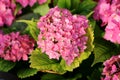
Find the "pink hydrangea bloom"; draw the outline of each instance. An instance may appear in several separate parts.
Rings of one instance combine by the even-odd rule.
[[[80,56],[80,53],[84,51],[86,48],[87,37],[85,36],[86,32],[87,31],[85,31],[88,26],[88,21],[85,16],[76,15],[72,15],[69,11],[65,9],[61,9],[57,7],[53,8],[52,8],[47,15],[41,17],[38,23],[38,28],[40,29],[40,33],[38,37],[38,43],[37,41],[38,47],[42,49],[42,52],[44,52],[48,55],[50,59],[59,59],[61,57],[65,60],[68,65],[69,65],[73,62],[76,57]]]
[[[14,33],[13,31],[12,33],[8,34],[0,34],[0,57],[6,60],[12,61],[15,62],[21,60],[28,60],[28,53],[29,55],[31,51],[32,51],[34,47],[34,40],[32,39],[27,35],[20,35],[19,32]]]
[[[93,17],[94,17],[95,20],[102,20],[102,26],[106,25],[108,22],[110,16],[115,12],[116,12],[119,6],[120,2],[119,0],[99,0],[98,4],[95,8]]]
[[[20,3],[24,8],[28,6],[28,5],[32,7],[37,1],[38,1],[39,4],[42,4],[46,2],[47,0],[16,0],[16,2]]]
[[[0,0],[0,26],[3,26],[5,24],[9,26],[11,25],[14,19],[14,17],[13,12],[15,8],[15,4],[10,0]]]
[[[120,76],[119,78],[120,72],[120,55],[116,55],[118,56],[113,56],[108,60],[105,61],[104,64],[105,67],[104,67],[102,75],[105,76],[100,80],[120,80]]]
[[[120,44],[120,12],[118,12],[113,14],[112,14],[109,19],[108,22],[108,24],[105,29],[105,33],[104,37],[106,40],[110,40],[112,42]]]

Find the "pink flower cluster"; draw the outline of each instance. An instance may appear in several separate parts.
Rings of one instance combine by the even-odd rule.
[[[46,2],[47,0],[16,0],[16,2],[20,3],[24,8],[29,5],[29,6],[33,7],[32,6],[38,1],[39,4],[42,4]]]
[[[69,65],[73,62],[76,57],[80,56],[80,53],[84,51],[86,48],[87,36],[85,36],[86,32],[86,28],[88,28],[88,21],[85,16],[76,15],[72,15],[69,11],[65,9],[61,9],[57,7],[53,8],[51,8],[48,14],[44,16],[41,17],[38,23],[38,28],[40,29],[40,33],[38,37],[38,43],[37,41],[38,47],[42,49],[42,52],[44,52],[48,55],[50,59],[59,59],[61,57],[65,60],[68,65]]]
[[[12,33],[8,34],[0,34],[0,57],[5,59],[6,60],[12,61],[15,62],[21,60],[28,60],[28,53],[29,55],[32,50],[33,50],[34,46],[34,40],[32,39],[27,35],[20,35],[19,32],[14,33],[13,31]]]
[[[104,37],[106,40],[110,40],[112,42],[120,44],[120,0],[99,0],[98,4],[94,11],[95,11],[94,16],[93,15],[94,19],[98,20],[102,20],[102,26],[103,26],[107,25],[105,29],[105,33]]]
[[[105,76],[100,80],[120,80],[120,55],[116,55],[118,56],[114,56],[110,58],[110,59],[105,61],[104,64],[105,67],[104,67],[102,75]]]
[[[3,26],[5,24],[9,26],[11,25],[14,19],[13,11],[15,10],[15,5],[13,1],[14,0],[0,0],[0,26]]]

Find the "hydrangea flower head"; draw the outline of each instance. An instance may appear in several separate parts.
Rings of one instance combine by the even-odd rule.
[[[8,34],[0,34],[0,57],[6,60],[12,61],[15,62],[21,60],[28,60],[28,53],[29,55],[31,51],[32,51],[34,47],[34,40],[32,39],[27,35],[20,35],[19,32],[14,33],[13,31],[12,33]]]
[[[120,44],[120,12],[118,12],[113,14],[112,14],[109,19],[108,22],[108,24],[105,29],[105,33],[104,37],[106,40],[110,40],[112,42]]]
[[[120,55],[116,55],[118,56],[114,56],[110,58],[110,59],[105,61],[104,64],[105,67],[104,67],[102,75],[105,76],[100,80],[120,80]]]
[[[68,65],[69,65],[73,62],[76,57],[80,56],[80,53],[84,51],[86,49],[86,45],[87,37],[85,36],[86,32],[87,31],[85,31],[88,26],[88,21],[85,16],[76,15],[72,15],[67,9],[61,9],[57,7],[53,8],[52,8],[47,15],[41,17],[38,23],[38,28],[40,29],[40,33],[38,37],[38,43],[37,41],[38,47],[42,49],[42,52],[44,52],[48,55],[50,59],[59,59],[61,57],[65,60]]]
[[[5,24],[9,26],[11,25],[14,19],[14,17],[13,13],[15,9],[15,4],[11,1],[13,0],[0,0],[0,26],[3,26]]]

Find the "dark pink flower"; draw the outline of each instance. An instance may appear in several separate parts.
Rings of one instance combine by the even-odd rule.
[[[100,80],[119,80],[120,78],[120,55],[116,55],[118,56],[113,56],[108,60],[105,61],[104,64],[105,67],[104,67],[102,75],[105,76]]]
[[[31,51],[32,51],[34,47],[34,40],[32,39],[27,35],[20,35],[19,32],[14,33],[13,31],[12,33],[8,34],[0,34],[0,57],[6,60],[12,61],[15,62],[21,60],[28,60],[28,53],[29,55]]]

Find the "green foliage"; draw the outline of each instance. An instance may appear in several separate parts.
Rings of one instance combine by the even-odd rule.
[[[65,78],[64,77],[60,75],[47,73],[48,74],[43,75],[41,79],[42,80],[59,80],[57,79],[61,80],[65,80]]]
[[[0,58],[0,71],[2,71],[7,72],[13,68],[15,68],[13,67],[17,64],[16,63],[4,60]]]
[[[29,68],[25,69],[27,68],[19,70],[17,74],[19,78],[24,78],[32,76],[36,74],[37,74],[38,70],[37,69]]]
[[[37,13],[41,15],[42,16],[46,15],[48,13],[49,9],[49,7],[47,3],[45,4],[36,6],[33,10],[34,13]]]
[[[43,53],[38,49],[37,49],[33,51],[30,57],[30,63],[31,63],[30,67],[35,68],[41,71],[46,72],[53,73],[57,73],[62,74],[66,72],[66,71],[62,69],[61,64],[60,66],[59,61],[51,59],[49,59],[47,55],[44,53]]]
[[[71,0],[58,0],[57,6],[61,8],[65,8],[70,9],[71,7]]]
[[[76,8],[76,13],[82,14],[83,15],[88,15],[92,10],[93,12],[94,7],[96,6],[96,2],[95,2],[92,0],[83,0],[79,5],[77,9]]]
[[[95,42],[95,46],[94,51],[95,57],[94,64],[100,62],[102,62],[114,55],[117,54],[118,54],[119,50],[118,52],[118,49],[116,45],[101,38],[96,38],[94,44]]]
[[[27,24],[28,25],[24,32],[26,33],[27,32],[37,41],[38,36],[39,32],[39,29],[37,27],[37,22],[32,19],[33,20],[18,20],[18,22],[23,22]]]

